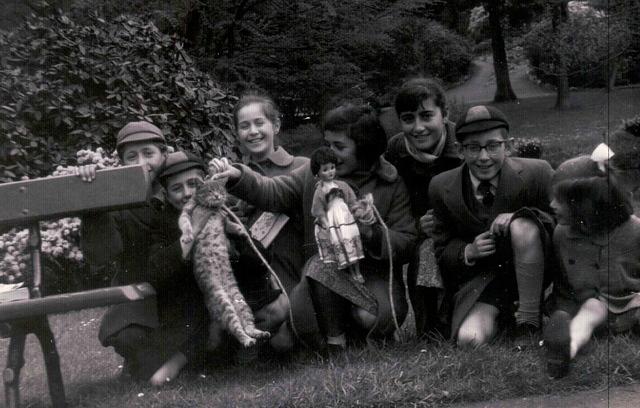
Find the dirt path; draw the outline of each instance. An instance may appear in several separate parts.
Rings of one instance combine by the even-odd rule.
[[[472,62],[471,75],[467,81],[460,85],[447,91],[447,96],[451,102],[462,104],[467,104],[485,102],[492,102],[495,92],[495,79],[492,56],[483,56],[477,58]],[[523,63],[512,66],[510,70],[510,78],[512,86],[516,95],[520,99],[550,95],[554,95],[554,91],[542,87],[531,81],[527,76],[527,65]]]

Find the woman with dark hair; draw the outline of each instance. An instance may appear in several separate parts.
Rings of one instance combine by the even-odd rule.
[[[395,168],[381,156],[386,147],[386,137],[374,111],[370,107],[344,104],[327,112],[323,125],[324,140],[338,157],[335,169],[337,178],[349,184],[358,198],[370,194],[382,221],[388,230],[379,222],[372,222],[371,211],[354,211],[361,237],[365,256],[359,263],[365,282],[360,284],[334,268],[325,266],[318,257],[314,234],[314,218],[311,211],[316,182],[309,166],[295,170],[290,175],[266,179],[242,165],[231,166],[226,159],[214,159],[209,165],[219,178],[228,177],[227,185],[229,192],[263,209],[286,213],[302,210],[304,217],[304,240],[301,246],[306,260],[303,278],[291,295],[295,330],[309,346],[343,349],[346,345],[346,328],[355,326],[354,334],[361,335],[371,332],[381,336],[391,336],[395,330],[393,314],[401,325],[408,312],[402,277],[402,265],[409,260],[416,236],[414,222],[410,214],[408,193]],[[392,303],[388,292],[389,257],[393,256]]]
[[[403,131],[390,139],[385,156],[396,168],[407,185],[410,194],[411,212],[421,233],[419,237],[414,256],[409,265],[407,279],[409,295],[414,312],[417,337],[438,332],[446,338],[448,334],[448,322],[444,298],[444,288],[435,262],[429,228],[431,216],[428,212],[431,208],[428,197],[428,189],[431,179],[438,174],[459,166],[462,162],[455,147],[455,125],[448,120],[448,109],[445,94],[441,85],[433,79],[421,78],[413,78],[403,83],[395,99],[395,110]]]
[[[639,323],[640,293],[640,219],[632,215],[632,208],[627,194],[608,178],[595,176],[564,179],[554,186],[554,198],[551,204],[558,223],[553,236],[554,245],[559,261],[560,272],[554,285],[557,307],[544,331],[545,343],[547,350],[547,368],[549,376],[556,378],[566,375],[571,361],[589,340],[594,331],[606,324],[613,333],[627,331]]]

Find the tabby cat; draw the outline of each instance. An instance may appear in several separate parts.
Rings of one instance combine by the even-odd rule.
[[[269,332],[259,330],[255,327],[253,313],[240,291],[231,267],[228,250],[229,242],[225,234],[225,225],[231,224],[225,211],[222,207],[228,197],[222,182],[210,179],[201,184],[194,195],[184,206],[179,221],[183,242],[190,242],[195,239],[192,255],[195,278],[203,294],[211,319],[209,330],[209,347],[219,344],[223,328],[235,337],[246,347],[254,345],[257,339],[270,337]],[[193,236],[192,224],[199,217],[209,218],[197,237]]]

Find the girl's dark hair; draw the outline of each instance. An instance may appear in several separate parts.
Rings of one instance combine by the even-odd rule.
[[[332,163],[337,165],[338,159],[336,155],[332,149],[328,147],[320,147],[312,152],[310,159],[310,167],[313,175],[317,175],[320,169],[323,164]]]
[[[397,114],[404,112],[412,112],[416,111],[423,101],[429,98],[433,98],[436,106],[440,108],[443,117],[447,115],[447,105],[445,93],[441,84],[436,79],[418,77],[408,80],[401,85],[395,100],[395,110]]]
[[[328,131],[337,132],[344,131],[349,138],[355,142],[356,150],[356,157],[362,166],[367,169],[377,162],[380,156],[386,151],[387,145],[387,141],[386,134],[379,121],[376,113],[374,109],[367,105],[356,105],[349,103],[345,103],[328,111],[325,115],[322,128],[323,132]]]
[[[235,127],[238,128],[238,113],[240,109],[254,103],[258,103],[262,105],[263,111],[266,117],[274,124],[280,120],[281,113],[272,98],[264,94],[253,91],[243,94],[235,105],[233,111],[233,118]]]
[[[621,225],[628,220],[633,213],[632,205],[627,195],[617,185],[613,180],[602,177],[588,177],[563,180],[554,186],[554,197],[568,207],[572,228],[585,232],[600,233],[610,231]]]

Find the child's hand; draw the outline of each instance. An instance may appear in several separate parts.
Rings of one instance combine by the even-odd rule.
[[[421,230],[428,236],[432,236],[435,224],[434,220],[433,209],[431,209],[427,211],[425,215],[421,217],[419,221]]]
[[[75,174],[80,177],[82,181],[87,182],[92,182],[96,178],[96,174],[97,166],[94,164],[86,165],[75,167]]]
[[[246,236],[247,234],[246,229],[240,224],[229,218],[227,218],[225,222],[225,232],[227,235],[234,236]]]
[[[232,165],[227,158],[213,158],[209,163],[209,171],[212,176],[212,179],[219,179],[226,178],[230,181],[234,182],[238,180],[241,175],[241,171],[233,166]]]
[[[497,216],[493,222],[490,228],[490,232],[494,235],[499,236],[505,236],[505,237],[509,235],[509,227],[513,213],[502,213]]]
[[[495,253],[496,252],[495,245],[495,241],[491,232],[492,231],[486,231],[476,236],[472,243],[466,245],[465,250],[465,255],[468,262],[474,262],[479,259],[487,257]]]

